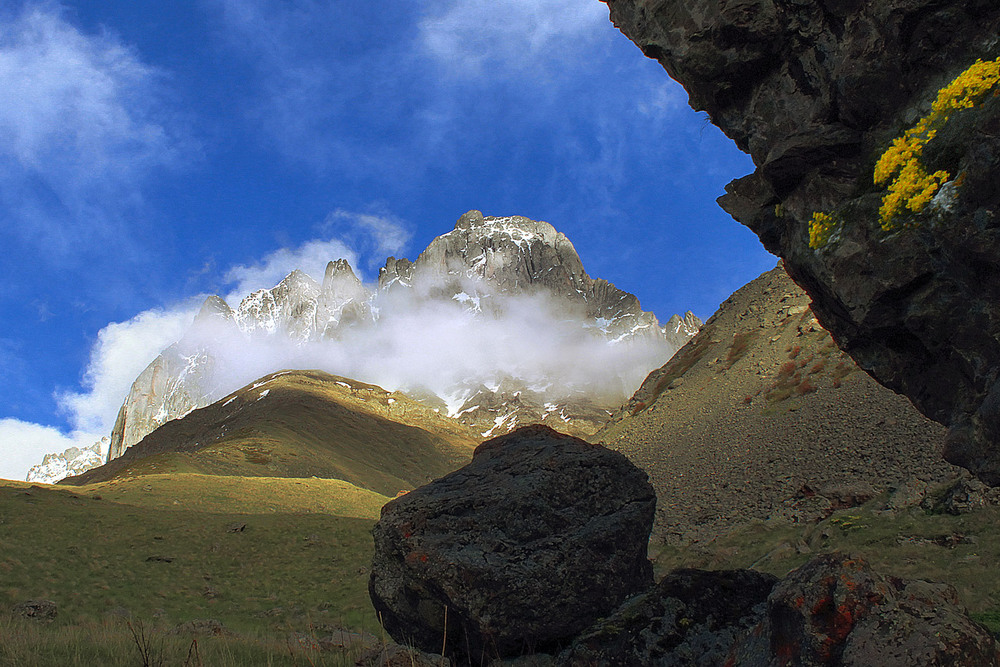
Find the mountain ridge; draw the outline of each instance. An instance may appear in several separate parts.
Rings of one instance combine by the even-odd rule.
[[[522,311],[532,308],[547,312],[571,335],[637,350],[636,355],[668,357],[696,331],[701,321],[690,312],[672,317],[665,328],[653,314],[641,310],[638,298],[601,279],[592,279],[586,272],[571,242],[551,225],[519,216],[487,217],[475,210],[460,217],[453,230],[434,239],[415,261],[388,257],[373,291],[364,286],[345,259],[330,261],[321,284],[297,269],[270,290],[258,290],[245,297],[235,309],[218,296],[208,297],[186,336],[166,349],[138,376],[118,413],[106,459],[111,461],[162,424],[213,402],[225,389],[225,354],[210,351],[214,340],[230,337],[233,348],[285,337],[304,351],[312,345],[346,344],[379,330],[397,311],[413,317],[411,325],[420,323],[420,308],[444,312],[462,327],[466,316],[482,321],[516,322]],[[514,359],[503,362],[515,370],[472,369],[479,375],[461,378],[449,387],[432,389],[420,382],[413,393],[443,398],[450,414],[465,415],[466,422],[485,437],[541,420],[574,434],[592,433],[631,390],[614,372],[602,374],[606,388],[587,381],[560,388]],[[584,332],[567,331],[566,322],[576,323]],[[483,405],[470,403],[477,395],[484,398]],[[520,406],[513,412],[503,407],[508,404]],[[628,363],[630,353],[618,355]]]
[[[809,298],[779,266],[736,291],[673,358],[646,378],[638,390],[590,440],[621,451],[649,474],[659,497],[655,534],[672,544],[709,538],[733,527],[776,518],[807,522],[822,516],[831,508],[914,482],[935,484],[954,477],[958,470],[939,458],[945,429],[921,415],[907,399],[877,384],[838,348],[809,308]]]
[[[63,480],[62,484],[83,485],[150,474],[180,473],[205,475],[321,478],[338,479],[392,498],[399,491],[414,488],[465,463],[478,442],[475,432],[402,394],[324,372],[284,370],[264,377],[219,400],[159,427],[134,446],[102,466]]]

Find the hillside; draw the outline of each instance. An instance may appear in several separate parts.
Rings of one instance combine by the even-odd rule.
[[[81,485],[144,475],[181,473],[245,477],[326,478],[343,480],[353,485],[391,497],[401,490],[411,489],[465,464],[478,441],[464,426],[399,393],[388,392],[378,387],[317,371],[282,371],[265,377],[212,404],[156,429],[122,456],[81,475],[64,480],[65,484]]]
[[[415,261],[390,257],[380,271],[377,285],[365,286],[345,259],[330,261],[321,282],[297,269],[272,288],[254,291],[233,308],[219,296],[209,297],[183,338],[162,351],[136,378],[119,412],[108,446],[108,460],[114,459],[161,425],[220,399],[225,393],[279,368],[317,368],[399,389],[449,414],[487,438],[539,421],[581,436],[595,432],[649,371],[679,349],[696,331],[702,322],[690,312],[661,324],[653,313],[642,310],[637,297],[587,273],[570,240],[548,223],[519,216],[493,217],[472,210],[460,217],[452,230],[434,239]]]
[[[954,475],[954,468],[939,458],[945,429],[920,415],[907,400],[876,383],[839,349],[809,311],[809,299],[778,266],[734,293],[691,341],[666,365],[651,374],[632,398],[592,440],[621,451],[650,474],[658,495],[656,533],[673,542],[713,535],[718,529],[773,517],[808,520],[827,512],[827,506],[852,501],[915,477],[936,483]]]
[[[370,634],[349,636],[358,641],[375,641],[378,624],[367,594],[367,568],[372,553],[371,526],[386,498],[336,480],[208,477],[172,474],[114,481],[81,487],[42,486],[3,481],[0,490],[0,665],[136,665],[147,664],[262,665],[353,664],[356,649],[307,650],[318,641],[341,642],[339,628]],[[24,600],[52,600],[59,612],[49,624],[10,615],[9,611]],[[143,662],[127,624],[144,630],[161,662]]]
[[[606,0],[614,25],[688,90],[690,105],[701,111],[754,160],[755,171],[730,183],[718,204],[754,232],[769,251],[783,258],[791,275],[810,293],[816,314],[847,352],[885,385],[908,396],[923,413],[950,428],[942,447],[933,448],[991,485],[1000,485],[1000,252],[1000,43],[1000,2],[878,0],[870,2],[738,3],[704,0],[694,3]]]

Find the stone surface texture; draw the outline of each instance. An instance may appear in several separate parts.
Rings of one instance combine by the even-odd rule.
[[[950,427],[944,456],[992,484],[1000,483],[1000,222],[1000,187],[1000,100],[992,92],[972,108],[956,113],[925,147],[921,158],[930,170],[947,170],[950,180],[926,210],[904,216],[898,228],[887,233],[880,224],[879,208],[886,189],[873,183],[874,164],[893,141],[929,113],[938,92],[979,59],[990,62],[1000,56],[1000,5],[994,0],[821,0],[813,3],[788,0],[607,0],[614,24],[688,90],[693,108],[707,111],[712,121],[754,158],[755,172],[730,184],[719,204],[758,235],[767,249],[784,258],[790,275],[812,296],[815,315],[859,365],[885,385],[908,396],[927,416]],[[810,248],[808,224],[815,212],[832,213],[839,222],[833,238],[824,247]]]
[[[776,667],[785,665],[906,667],[916,665],[985,667],[1000,664],[998,645],[988,631],[971,620],[958,602],[954,589],[947,585],[918,581],[902,581],[875,573],[861,558],[828,553],[816,557],[778,583],[768,597],[766,616],[734,649],[728,664],[745,666]]]
[[[628,601],[612,615],[600,621],[580,635],[571,647],[558,656],[557,665],[641,665],[707,667],[723,664],[736,641],[763,619],[767,598],[777,581],[774,576],[749,570],[711,571],[696,570],[677,570],[668,575],[653,589]]]
[[[623,600],[652,586],[652,570],[645,554],[655,508],[655,497],[645,474],[616,452],[558,433],[545,426],[531,426],[485,442],[477,448],[471,464],[387,504],[374,530],[375,552],[369,588],[374,605],[391,637],[430,652],[441,652],[447,622],[447,653],[462,663],[479,664],[491,658],[557,650],[601,616],[609,615]]]

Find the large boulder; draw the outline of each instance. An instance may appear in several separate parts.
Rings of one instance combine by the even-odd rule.
[[[768,599],[766,616],[733,651],[731,664],[749,667],[776,667],[788,665],[855,667],[908,667],[913,666],[986,667],[1000,665],[998,645],[988,631],[971,620],[960,605],[953,587],[921,581],[903,581],[877,574],[860,558],[835,554],[819,555],[777,584]]]
[[[885,385],[906,395],[923,413],[949,427],[945,458],[969,469],[989,484],[1000,484],[1000,187],[1000,101],[996,80],[1000,54],[1000,3],[992,0],[821,0],[814,2],[765,0],[607,0],[614,24],[688,90],[692,107],[703,111],[754,160],[755,172],[730,184],[719,204],[758,235],[767,249],[783,258],[788,272],[812,296],[815,316],[860,366]]]
[[[645,554],[655,510],[655,495],[645,475],[621,454],[557,432],[545,426],[529,426],[480,444],[469,465],[387,504],[374,531],[375,553],[369,586],[372,602],[391,637],[431,652],[445,651],[459,662],[483,663],[494,657],[556,651],[601,616],[609,615],[623,600],[652,586],[652,568]]]

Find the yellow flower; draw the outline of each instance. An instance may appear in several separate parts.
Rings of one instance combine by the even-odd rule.
[[[979,60],[939,91],[930,113],[894,141],[876,163],[874,173],[874,181],[877,186],[888,182],[886,194],[883,198],[880,214],[882,228],[888,232],[898,226],[895,220],[905,209],[918,214],[926,207],[942,185],[949,180],[950,174],[944,170],[930,174],[920,161],[923,148],[948,121],[952,112],[973,107],[1000,82],[1000,59],[988,62]]]
[[[809,246],[813,249],[818,249],[826,245],[829,241],[836,226],[836,221],[832,215],[822,212],[815,212],[809,224]]]

